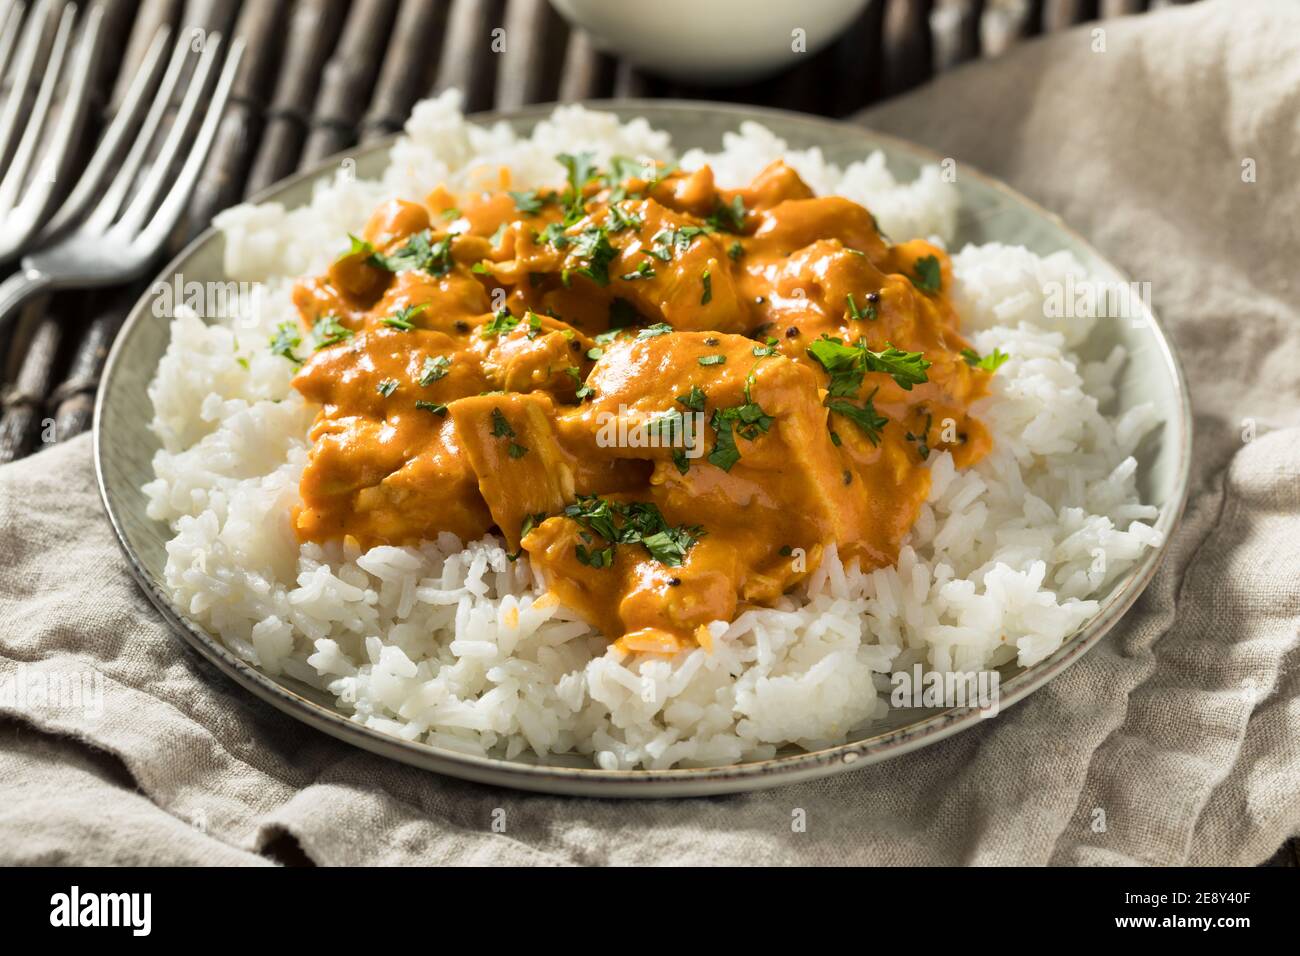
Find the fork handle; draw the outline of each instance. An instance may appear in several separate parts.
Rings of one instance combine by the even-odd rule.
[[[17,313],[20,306],[34,296],[53,287],[53,280],[46,274],[36,269],[27,268],[0,282],[0,330]]]

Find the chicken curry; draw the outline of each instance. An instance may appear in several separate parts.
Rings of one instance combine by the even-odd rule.
[[[668,653],[709,641],[708,622],[733,619],[743,606],[770,604],[815,570],[829,545],[868,568],[892,564],[928,493],[928,455],[946,449],[960,468],[975,462],[991,447],[987,429],[970,414],[1000,356],[978,357],[962,337],[950,298],[951,266],[943,250],[924,241],[888,242],[868,210],[843,197],[817,197],[789,165],[776,161],[742,189],[719,189],[708,166],[688,171],[615,157],[600,170],[589,153],[558,157],[568,172],[567,188],[516,191],[503,171],[492,187],[457,196],[440,187],[420,202],[388,201],[324,275],[299,282],[293,294],[304,328],[282,325],[272,348],[301,365],[293,384],[319,408],[294,523],[301,540],[402,545],[450,532],[467,541],[497,530],[515,558],[525,553],[553,595],[629,651]]]

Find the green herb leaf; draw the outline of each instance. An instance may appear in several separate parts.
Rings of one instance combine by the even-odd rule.
[[[828,398],[824,404],[830,410],[847,418],[860,428],[873,445],[878,445],[883,428],[888,424],[888,419],[878,415],[874,408],[873,399],[875,394],[874,390],[861,406],[856,405],[846,399],[840,398]]]
[[[961,354],[968,365],[982,369],[991,373],[996,372],[1010,357],[1007,353],[1003,353],[996,346],[993,352],[982,358],[972,349],[968,348],[961,350]]]
[[[821,364],[831,377],[830,391],[833,397],[855,396],[864,372],[882,372],[890,375],[901,388],[908,391],[915,385],[928,381],[926,371],[931,365],[920,352],[905,352],[887,344],[883,351],[875,352],[867,347],[864,340],[860,339],[852,345],[845,345],[842,341],[825,335],[807,348],[808,354]]]
[[[605,228],[597,226],[591,226],[584,230],[575,240],[572,254],[587,262],[583,267],[565,271],[584,276],[603,287],[609,284],[608,266],[617,255],[617,250],[610,244]]]
[[[551,222],[538,236],[538,241],[551,245],[558,250],[563,250],[572,244],[572,240],[566,233],[565,228],[561,223]]]
[[[636,336],[636,340],[643,340],[669,334],[674,331],[672,326],[666,323],[661,322],[646,327],[640,330]]]
[[[864,358],[867,371],[882,372],[890,375],[901,388],[909,392],[914,385],[928,382],[926,371],[931,365],[920,352],[907,352],[888,345],[882,352],[875,352],[864,348]]]
[[[403,331],[410,331],[416,328],[413,319],[428,308],[427,302],[416,306],[407,306],[400,308],[395,312],[384,317],[381,321],[384,325]]]
[[[693,385],[688,393],[676,397],[676,401],[692,411],[697,412],[701,412],[705,411],[706,394],[701,388]]]
[[[446,376],[451,366],[451,359],[443,355],[426,357],[417,383],[422,387],[426,387]]]
[[[563,515],[579,524],[586,544],[595,544],[597,538],[602,539],[603,547],[576,546],[576,554],[580,562],[592,567],[607,567],[613,562],[615,546],[639,544],[656,560],[669,567],[680,566],[691,548],[705,532],[698,526],[670,527],[656,505],[646,502],[614,502],[594,496],[578,496],[575,502],[565,508]]]
[[[494,437],[501,438],[506,437],[513,438],[517,435],[498,406],[491,411],[492,433]]]
[[[620,278],[625,281],[633,281],[641,279],[650,279],[656,277],[656,272],[649,260],[642,260],[637,269],[631,272],[622,274]]]
[[[283,357],[298,365],[303,364],[303,359],[293,351],[301,345],[301,334],[298,326],[294,321],[280,323],[277,327],[275,333],[270,340],[270,348],[272,353]]]
[[[428,411],[440,416],[445,416],[447,413],[447,404],[434,402],[423,400],[418,400],[414,403],[416,408]]]
[[[735,195],[729,203],[719,203],[714,212],[708,217],[707,222],[716,230],[734,233],[743,232],[746,211],[743,199],[740,195]]]
[[[724,364],[726,361],[726,356],[722,354],[714,354],[710,355],[702,356],[698,359],[698,364],[702,366],[711,366]]]
[[[331,314],[321,318],[313,325],[312,334],[316,341],[316,350],[337,345],[353,337],[354,333],[339,322],[337,317]]]
[[[877,317],[877,310],[874,304],[868,303],[865,309],[859,309],[855,301],[853,294],[849,293],[846,297],[846,302],[849,314],[854,320],[863,320],[874,321]]]
[[[520,192],[511,191],[508,193],[514,202],[517,211],[525,215],[536,215],[541,212],[544,202],[534,190]]]
[[[452,236],[447,236],[435,243],[431,241],[431,234],[427,229],[411,236],[405,245],[390,255],[373,253],[368,261],[377,266],[393,273],[405,271],[422,271],[434,276],[446,275],[452,268],[451,248]]]
[[[707,457],[708,462],[728,473],[741,456],[736,444],[731,421],[720,419],[716,409],[711,423],[717,433],[714,449]]]
[[[581,370],[575,366],[570,366],[564,371],[573,379],[577,386],[575,396],[580,402],[594,394],[594,390],[585,384],[581,374]]]
[[[389,378],[385,378],[378,383],[377,388],[378,393],[385,397],[391,396],[399,386],[399,382],[395,379]]]
[[[920,257],[915,263],[915,274],[910,277],[914,285],[923,292],[930,293],[935,293],[940,290],[942,282],[941,268],[937,257],[933,255]]]
[[[509,332],[519,325],[520,320],[506,309],[501,309],[482,327],[481,337],[485,339],[500,335]]]
[[[566,169],[569,188],[564,198],[566,209],[566,223],[577,222],[584,214],[585,201],[584,188],[596,175],[597,170],[594,164],[594,153],[587,151],[574,154],[558,154],[555,159]]]
[[[627,230],[638,231],[644,226],[644,218],[634,213],[629,213],[617,203],[612,203],[608,208],[608,215],[606,221],[606,227],[609,233],[614,234]]]

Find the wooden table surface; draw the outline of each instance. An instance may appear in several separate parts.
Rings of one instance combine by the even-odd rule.
[[[77,161],[83,164],[160,24],[243,37],[248,47],[220,133],[183,221],[168,245],[175,252],[206,227],[216,212],[337,151],[397,131],[416,100],[455,86],[463,91],[467,111],[516,108],[531,103],[613,97],[670,97],[737,101],[840,117],[923,83],[932,75],[974,57],[995,56],[1020,41],[1090,20],[1134,13],[1170,4],[1171,0],[872,0],[836,43],[775,77],[735,88],[703,88],[658,78],[595,49],[587,34],[571,29],[544,0],[94,0],[103,10],[107,41],[87,131]],[[143,285],[103,292],[60,294],[34,301],[0,335],[0,464],[89,429],[95,388],[108,347]],[[1292,841],[1278,850],[1269,865],[1300,866],[1300,841]],[[497,28],[505,29],[505,51],[493,53],[492,38]],[[0,94],[8,93],[9,77],[3,77]]]

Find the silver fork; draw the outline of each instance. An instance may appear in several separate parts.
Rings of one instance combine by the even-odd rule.
[[[88,82],[95,59],[102,12],[97,6],[89,12],[76,44],[59,118],[41,167],[19,200],[19,194],[36,157],[71,43],[76,6],[66,2],[58,18],[46,63],[37,62],[56,6],[53,0],[41,0],[19,36],[25,5],[14,0],[0,0],[0,78],[4,75],[16,47],[17,57],[11,91],[0,114],[0,169],[13,154],[0,185],[0,262],[21,250],[36,233],[49,210],[55,180],[73,144],[73,140],[84,119],[88,100]],[[14,150],[23,119],[28,124]],[[23,107],[32,98],[30,113],[24,118]]]
[[[210,34],[203,43],[180,106],[154,161],[132,194],[132,187],[155,138],[190,52],[190,36],[179,37],[159,87],[126,158],[96,202],[100,184],[143,100],[166,40],[157,37],[116,117],[74,191],[37,240],[38,248],[21,259],[21,271],[0,284],[0,328],[23,302],[41,292],[72,288],[87,288],[124,283],[144,274],[182,215],[214,138],[242,56],[243,42],[233,42],[211,95],[207,98],[201,123],[175,178],[168,178],[203,97],[222,42],[219,34]],[[78,226],[77,221],[93,201],[94,207]]]

